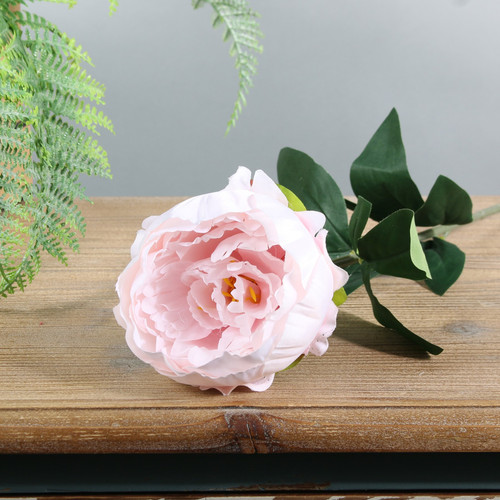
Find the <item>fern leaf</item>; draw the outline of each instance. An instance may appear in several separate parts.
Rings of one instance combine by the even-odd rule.
[[[53,3],[66,4],[70,8],[74,7],[77,3],[77,0],[44,0]],[[29,0],[33,2],[35,0]],[[20,2],[24,4],[26,2]]]
[[[48,53],[40,53],[39,58],[34,60],[34,67],[36,72],[39,77],[39,84],[46,89],[52,90],[57,88],[60,93],[73,95],[87,98],[99,104],[103,104],[103,99],[105,90],[104,86],[87,75],[86,71],[71,63],[66,60],[60,55],[55,55]]]
[[[52,163],[56,165],[64,165],[64,168],[73,172],[82,173],[89,175],[98,175],[104,177],[110,178],[110,167],[106,151],[99,144],[97,140],[87,136],[77,129],[69,125],[61,119],[52,119],[45,123],[46,130],[45,132],[46,136],[50,141],[46,140],[45,149],[46,153],[50,156]]]
[[[118,0],[110,0],[109,3],[109,15],[111,16],[117,9],[119,3]]]
[[[58,92],[56,93],[41,95],[40,96],[46,106],[50,108],[55,117],[63,116],[83,126],[97,135],[100,135],[98,127],[102,128],[114,133],[114,129],[111,120],[94,106],[84,103],[83,100],[69,94],[62,95]]]
[[[34,48],[54,54],[62,54],[70,60],[80,64],[83,62],[93,67],[92,61],[87,52],[83,51],[81,45],[77,45],[76,41],[68,36],[51,23],[38,15],[27,12],[20,12],[17,17],[19,25],[29,27],[25,34],[26,38],[24,42],[25,47],[32,52]]]
[[[257,22],[258,14],[250,8],[246,0],[192,0],[192,5],[196,9],[207,3],[211,5],[214,12],[214,17],[212,23],[214,27],[221,25],[225,26],[223,37],[224,42],[232,39],[230,55],[235,58],[235,66],[238,72],[239,84],[237,96],[232,113],[227,125],[226,134],[235,125],[246,102],[246,97],[252,84],[252,78],[256,73],[257,59],[256,54],[262,53],[262,46],[259,40],[263,35]]]

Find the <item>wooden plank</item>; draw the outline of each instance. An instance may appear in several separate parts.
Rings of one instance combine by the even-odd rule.
[[[5,497],[1,496],[4,500],[14,499],[19,500],[111,500],[115,499],[132,500],[240,500],[250,499],[267,500],[495,500],[500,499],[500,494],[472,494],[469,492],[463,495],[455,494],[412,494],[406,493],[401,495],[392,493],[388,494],[356,494],[334,495],[322,493],[308,493],[299,495],[292,493],[281,493],[277,495],[261,494],[206,494],[181,493],[169,494],[139,495],[116,494],[104,495],[73,495],[69,496],[65,495],[48,495]]]
[[[84,208],[88,229],[79,254],[70,256],[68,269],[47,257],[40,275],[25,292],[0,300],[0,453],[113,452],[233,452],[342,451],[500,451],[500,218],[499,214],[456,231],[448,238],[467,252],[467,264],[461,279],[444,297],[435,297],[418,285],[391,278],[380,278],[373,282],[377,295],[405,324],[446,349],[437,358],[420,354],[412,345],[379,327],[373,320],[367,296],[361,289],[351,295],[339,314],[338,325],[327,354],[320,358],[309,356],[294,369],[278,375],[272,387],[262,394],[239,389],[226,398],[215,391],[203,391],[168,380],[134,357],[125,344],[123,330],[116,324],[111,309],[118,302],[114,289],[116,278],[129,261],[129,248],[144,217],[162,212],[181,198],[101,198]],[[476,197],[476,209],[500,202],[500,197]]]

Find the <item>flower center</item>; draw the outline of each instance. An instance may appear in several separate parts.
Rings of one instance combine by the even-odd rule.
[[[230,299],[230,302],[238,302],[239,300],[233,297],[232,294],[233,290],[237,287],[235,287],[236,278],[235,277],[231,277],[227,278],[223,278],[223,282],[228,286],[227,290],[221,292],[226,297]]]
[[[260,303],[261,297],[259,284],[254,279],[247,276],[241,273],[238,277],[242,278],[250,283],[245,287],[245,300],[249,301],[255,304]],[[222,295],[228,299],[228,304],[232,302],[239,302],[239,300],[233,296],[233,292],[236,288],[236,277],[232,276],[227,278],[223,278],[223,288]]]

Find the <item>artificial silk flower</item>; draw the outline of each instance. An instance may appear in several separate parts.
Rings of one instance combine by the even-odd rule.
[[[306,354],[323,355],[327,349],[329,337],[335,328],[338,309],[332,300],[335,291],[343,287],[348,278],[347,272],[332,263],[325,246],[324,214],[313,211],[296,212],[289,208],[287,199],[271,178],[258,169],[253,177],[247,168],[239,167],[224,190],[187,199],[161,215],[146,218],[131,248],[131,261],[118,278],[116,288],[120,301],[114,309],[116,320],[126,331],[126,340],[133,353],[160,373],[176,381],[205,389],[214,388],[226,395],[240,385],[256,391],[265,391],[272,383],[275,375]]]

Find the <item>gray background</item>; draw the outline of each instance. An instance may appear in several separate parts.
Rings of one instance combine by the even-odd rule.
[[[249,0],[252,7],[260,13],[264,49],[246,107],[236,127],[226,137],[225,128],[237,93],[237,76],[220,28],[212,29],[210,5],[194,12],[190,0],[121,0],[118,11],[109,18],[107,0],[80,0],[75,8],[36,1],[30,9],[52,20],[86,49],[96,64],[90,74],[107,86],[105,111],[115,124],[116,136],[104,132],[100,140],[109,155],[114,177],[111,181],[98,178],[83,179],[88,195],[190,195],[221,189],[238,165],[264,170],[275,179],[278,150],[287,145],[304,151],[330,171],[345,194],[350,194],[349,167],[393,106],[400,116],[410,171],[422,192],[427,193],[438,174],[448,175],[473,194],[500,194],[499,170],[500,68],[500,1],[491,0]]]

